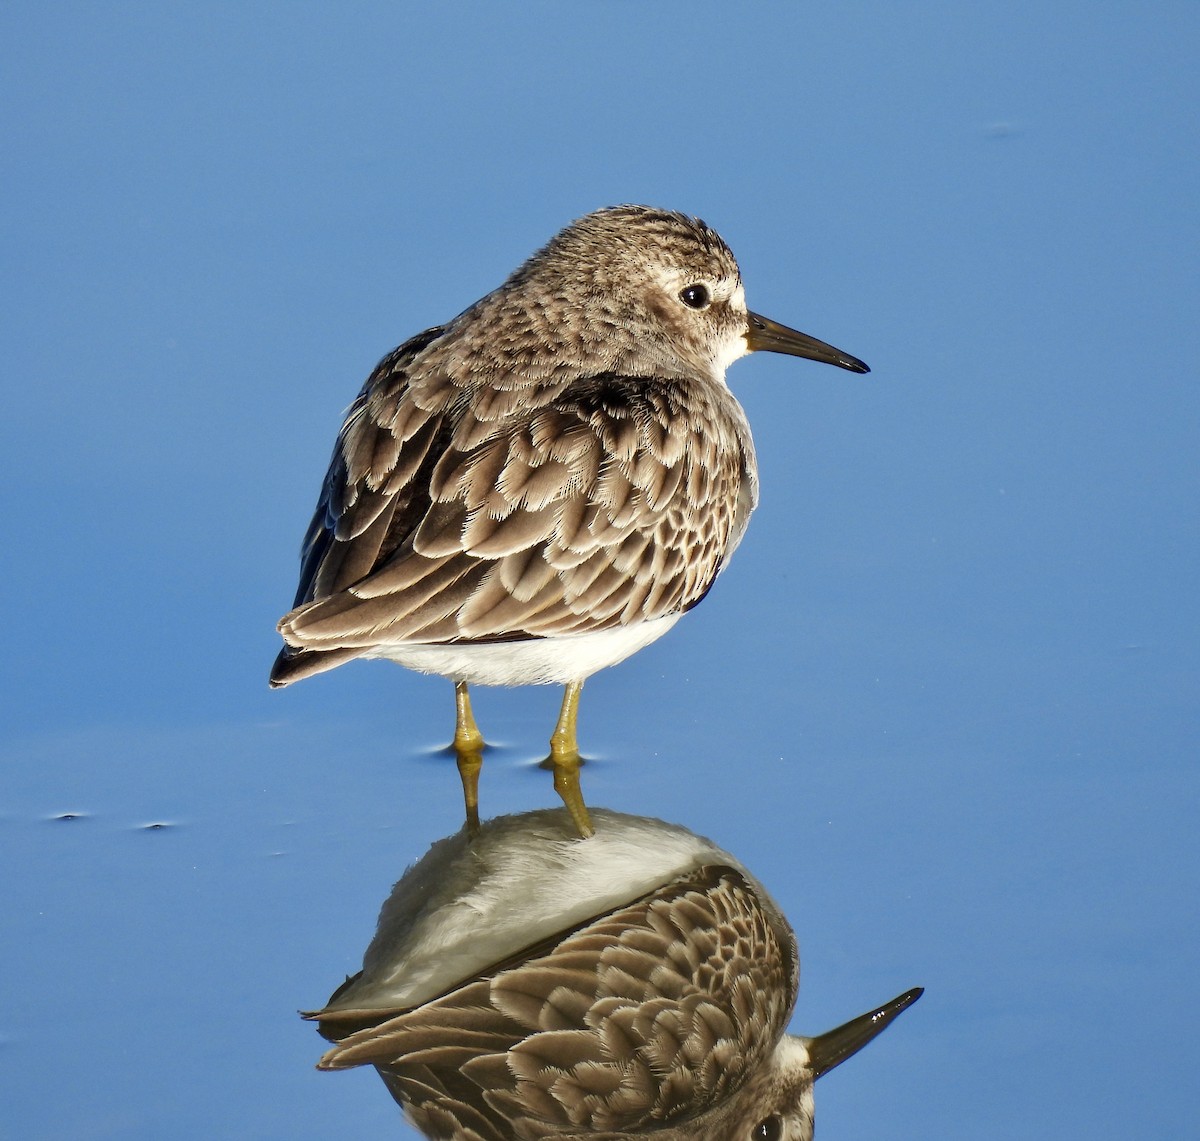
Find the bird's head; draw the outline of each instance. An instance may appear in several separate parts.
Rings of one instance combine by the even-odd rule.
[[[816,1080],[863,1048],[924,992],[916,987],[881,1006],[815,1038],[784,1035],[761,1073],[753,1074],[731,1102],[695,1123],[686,1136],[713,1141],[812,1141],[814,1124],[813,1086]]]
[[[749,352],[763,350],[810,358],[858,372],[869,371],[862,362],[829,345],[748,311],[738,262],[721,237],[698,218],[642,206],[624,205],[600,210],[575,221],[535,254],[488,300],[489,307],[526,346],[570,356],[589,371],[654,376],[707,376],[722,382],[727,365]]]

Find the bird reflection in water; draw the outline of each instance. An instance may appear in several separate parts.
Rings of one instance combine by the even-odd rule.
[[[923,992],[915,988],[832,1031],[810,1038],[785,1034],[798,991],[799,967],[795,937],[783,914],[752,874],[731,855],[678,825],[600,810],[594,813],[597,835],[582,844],[564,813],[545,811],[495,819],[472,839],[463,832],[440,841],[402,878],[385,904],[362,971],[340,987],[324,1009],[307,1015],[334,1044],[318,1065],[331,1070],[372,1063],[419,1131],[436,1139],[623,1138],[802,1141],[813,1136],[812,1082],[863,1047]]]

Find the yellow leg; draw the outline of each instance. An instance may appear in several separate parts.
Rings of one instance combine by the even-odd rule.
[[[582,685],[580,680],[566,685],[559,719],[551,739],[551,761],[554,773],[554,784],[581,836],[585,838],[594,835],[594,830],[580,789],[579,770],[582,762],[578,748],[576,731],[578,706]]]
[[[473,835],[479,832],[478,796],[478,781],[483,759],[484,739],[473,717],[466,682],[457,682],[455,686],[456,708],[456,726],[453,744],[463,789],[467,829]]]

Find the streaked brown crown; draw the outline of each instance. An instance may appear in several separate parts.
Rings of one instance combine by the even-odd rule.
[[[596,211],[566,227],[511,275],[505,283],[448,325],[447,335],[461,337],[466,353],[459,359],[475,371],[517,371],[529,377],[607,372],[639,376],[675,376],[710,370],[714,342],[744,335],[747,321],[744,300],[729,304],[729,293],[742,284],[736,259],[719,235],[697,218],[642,206],[623,205]],[[679,288],[696,281],[716,286],[721,296],[703,313],[692,312],[678,302]]]

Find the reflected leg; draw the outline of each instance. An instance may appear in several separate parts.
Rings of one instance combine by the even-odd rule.
[[[583,681],[573,681],[566,686],[559,719],[551,739],[551,759],[554,775],[554,784],[581,836],[585,838],[594,835],[594,830],[580,789],[579,770],[582,762],[578,748],[576,732],[578,705]]]
[[[470,703],[467,684],[458,681],[455,685],[456,709],[456,726],[453,744],[463,789],[467,829],[471,835],[477,834],[479,830],[478,797],[478,781],[483,759],[484,739],[474,719]]]

